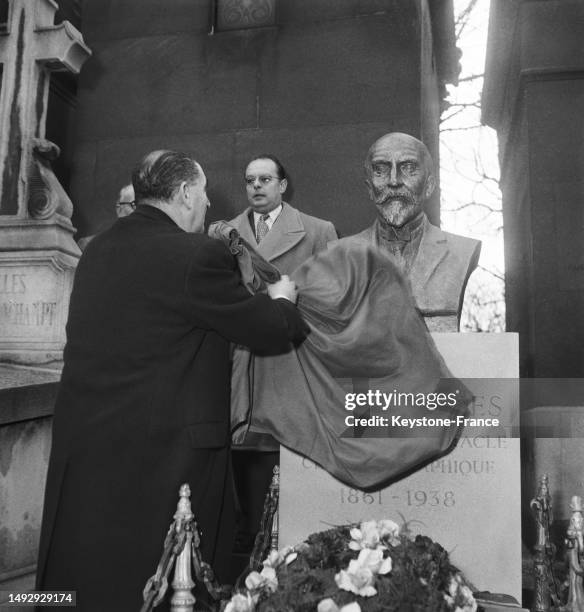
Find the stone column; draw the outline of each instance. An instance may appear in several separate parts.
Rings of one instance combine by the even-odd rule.
[[[49,362],[61,359],[65,338],[65,326],[73,273],[80,253],[73,239],[74,229],[71,223],[72,203],[52,171],[51,163],[59,154],[58,147],[44,138],[50,77],[52,71],[65,69],[77,74],[91,53],[81,35],[69,22],[53,25],[57,4],[52,0],[11,0],[7,32],[0,35],[0,61],[2,65],[0,100],[0,361],[32,364]]]

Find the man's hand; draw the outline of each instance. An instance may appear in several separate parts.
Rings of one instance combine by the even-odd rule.
[[[295,282],[290,280],[290,278],[286,275],[282,275],[281,279],[275,283],[267,285],[267,291],[269,296],[273,299],[284,298],[294,303],[296,303],[298,292]]]

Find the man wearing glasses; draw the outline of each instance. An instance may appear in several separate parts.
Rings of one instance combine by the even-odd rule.
[[[302,213],[282,200],[288,185],[287,174],[281,162],[272,154],[263,154],[251,160],[246,167],[244,178],[249,207],[230,222],[249,243],[256,247],[257,251],[283,274],[289,274],[309,257],[326,248],[327,243],[338,238],[333,223]]]
[[[115,205],[115,209],[117,218],[121,218],[129,216],[136,209],[135,196],[133,185],[131,183],[122,187],[120,190],[117,201]],[[97,234],[93,234],[79,239],[78,244],[79,247],[83,252],[89,243]]]
[[[132,184],[126,185],[120,190],[118,200],[116,204],[116,214],[118,218],[126,217],[136,209],[134,189]]]
[[[288,185],[287,174],[281,162],[273,154],[262,154],[250,160],[244,174],[245,186],[249,207],[230,222],[247,242],[254,246],[259,253],[282,273],[288,275],[311,256],[326,248],[328,242],[336,240],[338,235],[332,223],[306,214],[291,206],[282,199]],[[244,444],[238,448],[234,463],[235,477],[242,513],[236,544],[236,552],[250,552],[255,535],[259,529],[264,499],[271,480],[273,468],[279,461],[279,443],[269,435],[248,431]]]

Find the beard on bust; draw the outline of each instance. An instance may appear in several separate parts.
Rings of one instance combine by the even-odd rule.
[[[385,224],[393,227],[400,228],[415,217],[421,212],[421,207],[418,198],[408,190],[402,188],[398,191],[388,189],[384,189],[373,194],[375,203],[381,221]]]

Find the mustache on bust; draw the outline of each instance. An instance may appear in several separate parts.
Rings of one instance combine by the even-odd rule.
[[[376,204],[379,205],[385,204],[388,200],[392,199],[396,199],[401,200],[404,204],[408,205],[412,205],[416,203],[414,195],[409,191],[404,190],[400,190],[382,189],[375,192],[376,200]]]

